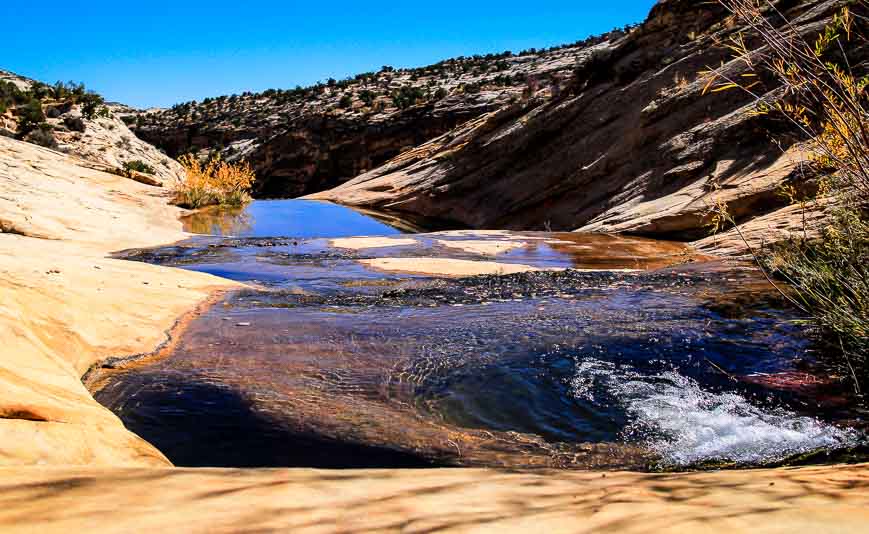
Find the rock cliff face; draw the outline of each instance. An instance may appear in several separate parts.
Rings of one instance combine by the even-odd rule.
[[[386,66],[380,72],[360,74],[355,78],[286,91],[270,90],[260,94],[235,95],[175,106],[170,110],[142,112],[129,122],[139,137],[165,150],[171,157],[190,150],[204,155],[217,150],[227,159],[245,158],[252,163],[259,177],[256,194],[269,197],[289,197],[326,190],[375,168],[409,148],[420,145],[474,118],[537,94],[557,95],[570,78],[577,61],[589,54],[589,47],[625,35],[624,29],[547,51],[530,51],[454,59],[418,69],[396,70]]]
[[[615,41],[598,45],[579,57],[576,76],[569,94],[510,105],[476,119],[333,190],[312,196],[350,205],[399,211],[452,220],[476,227],[623,232],[684,240],[700,239],[707,235],[708,209],[717,202],[725,203],[740,221],[763,215],[773,221],[772,230],[788,227],[787,203],[777,191],[782,182],[796,182],[797,159],[786,138],[782,147],[772,144],[766,132],[775,125],[752,114],[754,107],[747,95],[737,91],[703,95],[705,80],[697,73],[724,64],[730,75],[738,75],[745,67],[720,43],[743,28],[717,4],[678,0],[659,1],[643,25]],[[779,8],[802,32],[815,32],[842,3],[834,1],[779,2]],[[748,30],[748,46],[760,46]],[[764,91],[776,90],[768,79]]]
[[[133,178],[152,185],[174,186],[185,174],[179,163],[153,146],[137,138],[121,118],[135,110],[118,104],[106,104],[106,112],[100,116],[87,117],[83,114],[82,105],[67,98],[56,98],[46,95],[39,98],[44,116],[44,121],[49,130],[53,149],[82,158],[82,163],[94,169],[123,175],[125,163],[142,162],[154,172],[136,174]],[[12,106],[0,113],[0,136],[17,137],[21,118],[16,108]],[[0,84],[12,84],[19,90],[25,93],[42,84],[37,81],[0,69]]]

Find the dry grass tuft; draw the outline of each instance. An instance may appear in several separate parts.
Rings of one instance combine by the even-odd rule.
[[[186,171],[185,180],[175,189],[174,203],[182,207],[193,209],[211,205],[239,206],[251,201],[250,190],[255,180],[255,174],[247,162],[231,163],[224,161],[219,157],[212,159],[206,163],[202,163],[195,157],[188,154],[178,159]]]

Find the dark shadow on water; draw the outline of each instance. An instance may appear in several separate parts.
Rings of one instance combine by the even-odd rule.
[[[421,468],[442,466],[433,460],[408,452],[363,444],[342,441],[291,428],[285,423],[253,409],[251,402],[232,389],[203,381],[180,379],[170,376],[161,377],[143,376],[135,384],[125,383],[121,389],[113,383],[95,394],[96,399],[113,410],[124,422],[127,428],[155,446],[178,467],[236,467],[240,468],[297,467],[336,469],[365,468]]]

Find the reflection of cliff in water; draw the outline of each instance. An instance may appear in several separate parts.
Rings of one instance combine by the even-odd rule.
[[[213,207],[202,209],[182,219],[185,231],[198,234],[232,237],[292,237],[303,238],[326,237],[343,237],[359,235],[389,235],[427,231],[447,228],[441,223],[432,225],[422,218],[410,219],[394,215],[363,210],[355,210],[322,201],[298,200],[256,200],[246,205],[238,207]]]
[[[199,210],[182,218],[184,231],[195,234],[225,236],[237,236],[244,235],[250,232],[254,225],[253,216],[247,211],[246,206],[225,207],[221,206],[214,206]]]
[[[384,223],[404,233],[422,233],[461,229],[466,228],[466,226],[453,222],[428,218],[411,214],[388,212],[371,210],[359,207],[348,206],[348,208],[358,213]]]

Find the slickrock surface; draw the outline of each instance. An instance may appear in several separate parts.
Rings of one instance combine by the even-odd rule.
[[[406,238],[384,237],[353,237],[351,238],[341,238],[330,240],[330,245],[334,247],[355,250],[359,250],[377,248],[384,248],[413,245],[417,244],[417,240]]]
[[[141,161],[155,170],[153,175],[139,174],[146,183],[153,180],[154,184],[170,188],[178,183],[184,175],[184,171],[180,164],[153,146],[137,138],[124,122],[115,116],[90,120],[84,119],[86,126],[84,133],[71,132],[62,127],[62,121],[66,116],[80,117],[80,109],[74,107],[71,111],[57,119],[49,119],[48,123],[55,125],[55,136],[61,148],[90,162],[95,164],[94,168],[115,173],[123,169],[124,164],[133,161]]]
[[[743,29],[718,4],[678,0],[659,1],[643,26],[616,40],[595,46],[591,53],[579,56],[576,77],[560,97],[516,103],[477,118],[440,137],[406,152],[385,164],[334,189],[308,197],[362,207],[389,210],[460,222],[475,228],[541,229],[619,232],[686,241],[700,240],[709,235],[710,208],[723,203],[740,222],[776,213],[775,221],[763,221],[754,228],[758,240],[780,238],[783,229],[800,228],[802,220],[779,190],[782,183],[809,189],[797,168],[799,150],[782,135],[783,147],[777,147],[769,138],[770,119],[757,116],[752,100],[740,91],[702,94],[707,81],[697,73],[723,63],[730,78],[736,78],[746,68],[722,43]],[[843,2],[832,0],[812,0],[780,6],[797,27],[808,35],[819,30]],[[755,90],[774,96],[775,85],[759,85]],[[748,46],[760,46],[749,30]]]
[[[176,241],[185,237],[178,219],[179,209],[168,206],[161,190],[82,166],[81,160],[26,143],[0,138],[0,355],[0,465],[43,464],[134,465],[168,465],[168,461],[156,449],[124,429],[119,419],[94,401],[79,379],[91,366],[106,359],[151,352],[167,339],[167,332],[180,317],[208,297],[216,287],[227,287],[228,282],[207,275],[106,258],[113,251]]]
[[[661,475],[629,473],[570,472],[521,474],[486,470],[373,470],[367,471],[160,469],[0,469],[0,528],[5,532],[75,532],[87,529],[103,532],[160,531],[209,532],[265,531],[304,532],[613,532],[621,533],[698,532],[864,533],[869,520],[869,469],[864,465],[794,469]]]
[[[451,241],[439,240],[439,244],[448,248],[452,248],[468,252],[489,255],[495,255],[526,246],[526,242],[515,240],[492,241],[482,240],[471,240]]]

